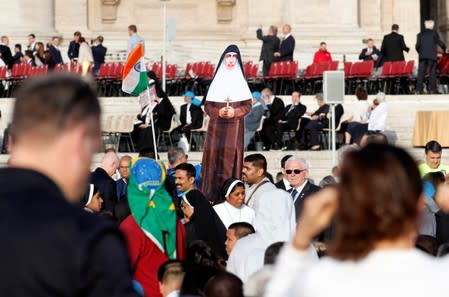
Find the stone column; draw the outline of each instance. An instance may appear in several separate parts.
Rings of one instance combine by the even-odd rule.
[[[20,36],[21,35],[28,35],[29,33],[33,33],[37,36],[49,36],[55,33],[54,18],[54,0],[41,0],[37,1],[29,0],[17,0],[13,1],[0,1],[0,9],[3,13],[0,19],[0,26],[3,34]]]
[[[447,0],[439,0],[438,5],[438,20],[436,20],[437,25],[438,23],[438,28],[436,28],[440,33],[441,31],[441,37],[448,47],[449,43],[449,6],[446,1]]]

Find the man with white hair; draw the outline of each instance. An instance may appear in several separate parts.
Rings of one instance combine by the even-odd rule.
[[[419,55],[418,77],[417,84],[417,92],[422,95],[424,91],[424,79],[427,68],[429,72],[430,93],[437,94],[436,81],[436,68],[437,54],[436,49],[438,46],[442,48],[442,50],[448,52],[444,43],[440,38],[438,34],[434,29],[434,20],[426,20],[424,23],[425,29],[417,35],[417,42],[415,48]]]
[[[312,194],[320,190],[320,187],[313,184],[308,180],[309,176],[308,166],[308,162],[304,159],[296,156],[292,156],[286,161],[285,168],[285,172],[287,181],[289,182],[291,187],[289,191],[291,197],[295,208],[296,218],[298,218],[302,210],[304,203],[305,199]]]
[[[102,161],[99,167],[92,173],[91,178],[91,183],[98,187],[100,194],[104,201],[104,209],[112,214],[113,214],[116,203],[117,203],[116,184],[112,177],[115,173],[119,166],[119,159],[116,153],[112,151],[108,151],[110,152],[105,153]]]

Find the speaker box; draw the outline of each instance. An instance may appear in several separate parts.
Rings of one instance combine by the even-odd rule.
[[[323,74],[323,96],[326,103],[337,104],[343,104],[345,92],[345,88],[344,71],[325,71]]]

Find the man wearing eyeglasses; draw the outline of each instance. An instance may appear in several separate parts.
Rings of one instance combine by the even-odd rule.
[[[293,156],[286,161],[285,168],[286,178],[289,183],[291,187],[288,192],[289,192],[294,203],[296,215],[296,218],[298,218],[302,210],[304,203],[305,199],[312,194],[320,190],[320,187],[313,184],[308,181],[309,174],[308,169],[308,164],[305,159]]]

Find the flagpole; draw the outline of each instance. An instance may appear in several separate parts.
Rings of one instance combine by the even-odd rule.
[[[153,143],[155,156],[155,160],[157,161],[159,160],[158,155],[157,145],[156,141],[154,125],[153,113],[151,110],[150,116],[150,120],[152,132]],[[147,88],[147,94],[149,98],[150,98],[149,88]],[[150,99],[150,104],[152,103]]]

